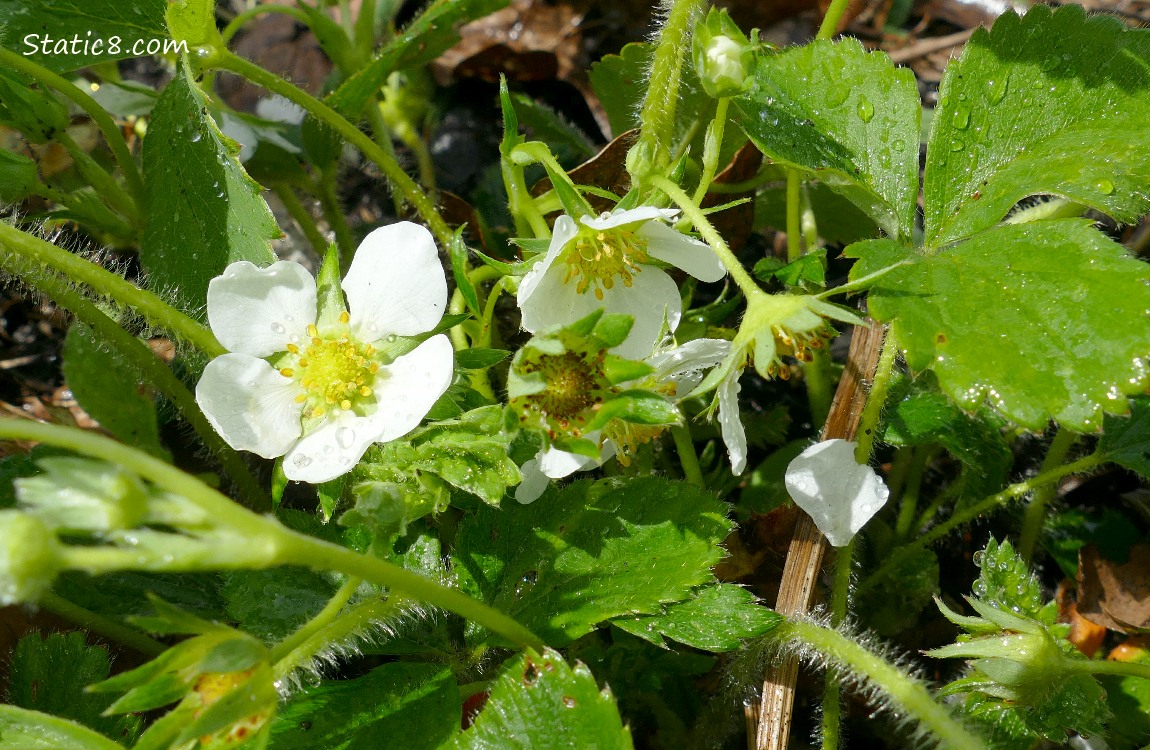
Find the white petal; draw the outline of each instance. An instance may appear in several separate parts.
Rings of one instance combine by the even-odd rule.
[[[453,376],[453,350],[447,336],[439,334],[422,343],[413,351],[396,359],[393,363],[381,369],[372,385],[377,402],[377,411],[365,418],[364,428],[373,434],[372,442],[387,442],[403,436],[416,427],[450,384]]]
[[[671,332],[676,328],[681,317],[681,301],[678,286],[665,272],[652,266],[643,266],[633,277],[631,286],[627,287],[617,283],[612,289],[604,290],[604,299],[599,303],[593,294],[575,295],[589,298],[596,303],[587,312],[601,306],[609,313],[630,314],[635,320],[626,341],[611,350],[614,354],[634,360],[642,360],[650,355],[664,330],[664,322]]]
[[[196,400],[213,427],[232,448],[253,452],[265,458],[273,458],[284,454],[300,435],[303,404],[295,403],[295,398],[301,391],[295,382],[283,376],[265,361],[245,354],[228,353],[209,362],[196,388]]]
[[[712,282],[721,280],[726,274],[726,269],[712,248],[705,243],[684,234],[657,221],[652,221],[643,225],[638,232],[648,240],[647,252],[653,257],[680,268],[701,281]]]
[[[531,298],[535,296],[541,283],[566,245],[577,235],[577,229],[575,223],[568,215],[562,215],[554,223],[552,238],[547,252],[543,259],[533,264],[532,268],[523,278],[520,283],[517,294],[517,301],[521,309],[525,309]],[[533,332],[540,329],[528,327],[526,320],[523,324],[524,329]],[[560,272],[560,281],[563,276]]]
[[[228,266],[224,273],[209,282],[207,294],[207,312],[210,327],[223,346],[230,351],[258,357],[265,357],[285,350],[288,343],[306,338],[306,328],[316,320],[316,281],[301,264],[290,261],[280,261],[262,269],[247,261],[239,261]]]
[[[719,419],[722,436],[728,452],[733,474],[740,475],[745,469],[747,457],[747,442],[739,410],[738,397],[741,387],[738,382],[742,370],[735,368],[722,382],[718,388],[719,408]]]
[[[601,459],[596,459],[580,454],[572,453],[560,450],[554,447],[549,447],[537,456],[539,469],[544,475],[552,479],[559,479],[581,470],[589,468],[595,468],[601,464]]]
[[[564,284],[565,268],[560,264],[549,264],[545,261],[532,270],[521,285],[517,299],[521,312],[521,325],[524,330],[535,333],[555,325],[569,324],[604,305],[591,294],[578,294],[574,284]],[[531,280],[530,293],[525,293],[528,277],[539,272]],[[595,302],[592,307],[586,298]]]
[[[790,463],[785,475],[785,484],[792,498],[811,518],[833,546],[842,547],[881,509],[888,499],[889,490],[874,470],[855,461],[855,443],[839,439],[819,442],[807,449]]]
[[[588,227],[599,230],[603,230],[643,221],[648,221],[656,219],[673,220],[679,215],[679,209],[659,208],[648,206],[642,206],[632,209],[602,214],[597,217],[581,217],[580,222]]]
[[[525,462],[521,468],[522,482],[516,487],[515,498],[520,504],[528,504],[534,501],[543,494],[550,482],[550,478],[543,473],[539,466],[539,455]]]
[[[367,418],[344,412],[326,420],[298,441],[284,457],[283,468],[285,476],[290,480],[316,484],[332,480],[351,470],[374,441],[372,432],[364,426]]]
[[[361,243],[342,283],[348,301],[352,332],[364,342],[373,342],[391,334],[410,336],[431,330],[441,319],[446,308],[447,290],[446,280],[433,237],[425,227],[409,222],[400,222],[373,230]]]
[[[731,342],[723,339],[696,339],[657,353],[645,360],[655,371],[652,376],[660,383],[675,383],[675,395],[684,396],[696,386],[702,377],[701,371],[718,365],[729,356],[731,349]]]

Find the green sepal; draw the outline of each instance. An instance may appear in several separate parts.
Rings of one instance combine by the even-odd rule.
[[[626,359],[615,355],[607,355],[604,362],[603,369],[608,382],[612,385],[617,385],[646,377],[654,372],[654,368],[644,362]]]
[[[613,419],[644,425],[661,425],[678,424],[681,420],[681,416],[676,406],[661,395],[646,390],[628,390],[604,402],[592,421],[587,426],[588,430],[602,429]]]
[[[6,150],[0,150],[0,201],[11,203],[19,202],[34,192],[40,183],[38,169],[34,161],[22,155]]]
[[[345,299],[340,280],[341,276],[339,256],[339,249],[335,243],[330,243],[327,248],[317,278],[317,329],[326,332],[341,328],[345,325],[340,322],[340,317],[347,309]]]
[[[617,346],[625,341],[633,326],[633,319],[630,315],[610,313],[612,314],[604,314],[596,320],[590,335],[597,339],[606,350]]]
[[[0,123],[9,124],[24,135],[32,144],[43,144],[52,140],[56,134],[64,132],[70,124],[70,119],[66,108],[51,93],[32,88],[14,73],[8,72],[0,72]]]
[[[506,359],[511,354],[507,350],[483,347],[460,350],[456,352],[456,363],[459,368],[479,370],[488,368]]]
[[[468,248],[463,239],[464,226],[460,226],[455,232],[449,249],[449,253],[453,275],[457,288],[461,294],[469,310],[477,317],[481,315],[480,307],[475,287],[468,275]]]

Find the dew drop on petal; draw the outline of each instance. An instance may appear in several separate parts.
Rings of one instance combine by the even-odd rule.
[[[351,448],[354,444],[356,436],[354,429],[345,426],[337,429],[336,434],[336,441],[340,447],[346,450]]]
[[[312,459],[306,455],[300,454],[294,457],[293,462],[296,467],[302,468],[306,467],[312,463]]]
[[[282,334],[286,332],[285,326],[281,323],[277,321],[271,324],[271,329],[274,333],[278,334]]]

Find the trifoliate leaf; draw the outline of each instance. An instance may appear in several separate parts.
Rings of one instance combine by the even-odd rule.
[[[1097,450],[1110,460],[1146,477],[1150,477],[1150,397],[1143,396],[1131,399],[1131,410],[1129,416],[1108,416],[1104,422],[1104,431]]]
[[[234,261],[245,260],[264,266],[274,261],[269,242],[281,234],[258,186],[238,163],[236,145],[224,137],[206,112],[207,102],[186,65],[181,65],[155,105],[143,148],[143,165],[148,219],[139,254],[151,286],[165,293],[174,293],[181,310],[202,315],[208,282]]]
[[[940,88],[940,103],[933,120],[924,179],[925,244],[936,247],[971,235],[998,222],[1022,197],[1038,194],[1055,194],[1079,201],[1129,223],[1150,209],[1150,80],[1145,73],[1150,62],[1150,31],[1126,28],[1117,18],[1098,14],[1088,19],[1081,6],[1068,4],[1054,11],[1041,5],[1021,18],[1009,11],[996,20],[992,31],[976,29],[959,61],[949,64]]]
[[[877,240],[850,245],[846,253],[862,260],[851,270],[854,279],[901,262],[905,263],[875,281],[868,298],[872,316],[890,322],[912,370],[934,369],[941,388],[965,410],[974,410],[985,401],[1023,427],[1041,430],[1051,417],[1074,430],[1089,431],[1099,427],[1103,411],[1118,413],[1128,410],[1126,395],[1145,388],[1146,358],[1150,353],[1150,266],[1136,260],[1084,220],[1068,219],[998,227],[981,233],[967,241],[931,255],[920,255],[889,240]]]
[[[521,748],[525,750],[566,750],[570,748],[594,748],[598,750],[629,750],[632,746],[630,732],[624,727],[610,690],[600,690],[594,677],[584,664],[569,666],[560,654],[549,649],[541,655],[530,650],[505,664],[493,685],[487,703],[470,728],[445,747],[451,750],[487,750]]]
[[[271,728],[270,748],[340,750],[393,747],[408,750],[435,750],[458,731],[461,712],[458,689],[450,669],[427,663],[395,662],[378,667],[359,679],[338,681],[324,681],[295,695],[281,708]]]
[[[48,714],[7,705],[0,704],[0,750],[124,750],[124,746],[107,739],[102,735],[77,723]]]
[[[664,612],[658,615],[621,618],[613,621],[614,625],[627,632],[661,646],[665,646],[664,637],[703,650],[721,652],[737,649],[742,643],[742,639],[760,636],[774,628],[784,620],[783,616],[757,602],[753,594],[738,586],[730,584],[717,584],[705,588],[689,600],[668,606]]]
[[[664,604],[685,600],[693,589],[712,580],[711,568],[723,555],[719,544],[731,528],[723,506],[711,493],[689,484],[649,477],[626,480],[578,481],[559,491],[553,487],[532,504],[498,510],[484,508],[461,523],[453,552],[454,568],[464,589],[504,611],[552,644],[564,644],[590,631],[598,623],[623,615],[660,613]]]
[[[84,633],[78,632],[50,633],[43,639],[36,633],[21,638],[12,654],[9,664],[10,684],[5,692],[8,702],[21,708],[46,712],[64,719],[72,719],[119,741],[130,744],[140,732],[139,716],[102,716],[103,712],[111,702],[107,697],[85,692],[85,686],[108,678],[110,663],[106,648],[86,645]]]
[[[867,52],[858,40],[846,39],[839,42],[821,41],[761,57],[756,68],[752,90],[734,100],[742,115],[739,122],[753,142],[775,162],[800,170],[805,176],[816,178],[849,199],[892,237],[909,237],[912,231],[918,189],[919,97],[912,72],[894,67],[887,55]]]

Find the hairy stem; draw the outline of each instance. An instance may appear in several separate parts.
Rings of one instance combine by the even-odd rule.
[[[1046,518],[1046,511],[1049,503],[1055,499],[1058,489],[1054,482],[1036,490],[1025,510],[1018,546],[1018,552],[1022,559],[1028,562],[1032,559],[1036,544]],[[1041,471],[1048,471],[1063,463],[1078,437],[1077,433],[1064,427],[1059,427],[1043,461]]]

